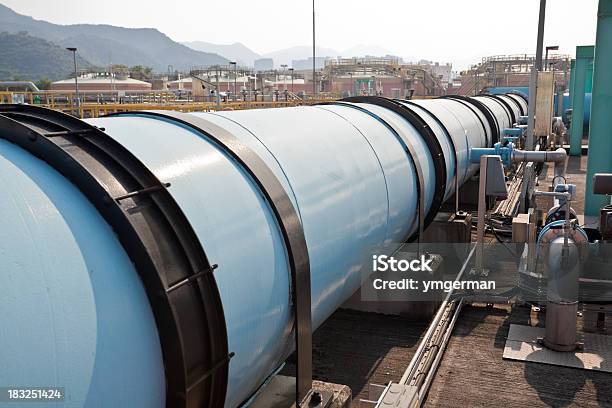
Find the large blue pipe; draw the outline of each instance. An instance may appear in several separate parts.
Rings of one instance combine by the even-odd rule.
[[[567,118],[566,111],[571,108],[571,104],[569,92],[565,92],[563,93],[555,93],[554,97],[555,115],[563,118],[566,125],[569,123],[570,118]],[[487,88],[487,92],[494,95],[505,94],[510,94],[507,96],[516,95],[522,95],[527,99],[529,92],[527,87],[493,87]],[[591,92],[585,93],[584,110],[584,126],[588,127],[590,119],[590,109],[592,96]],[[559,104],[559,98],[561,98],[561,102]]]
[[[64,386],[67,396],[63,406],[111,406],[148,407],[163,406],[169,398],[165,385],[169,379],[150,295],[141,280],[124,242],[83,191],[68,180],[70,175],[53,167],[53,162],[9,141],[14,124],[26,116],[0,111],[0,174],[4,191],[0,198],[0,308],[3,312],[3,328],[0,334],[0,384]],[[359,288],[364,257],[375,251],[387,254],[418,231],[418,196],[423,194],[425,216],[435,214],[443,201],[478,170],[469,161],[469,149],[490,146],[501,137],[507,112],[496,112],[469,98],[455,98],[420,101],[391,101],[380,98],[356,98],[319,106],[228,112],[197,113],[191,114],[233,135],[247,148],[256,153],[282,185],[300,218],[308,250],[312,288],[312,327],[319,326]],[[186,217],[211,264],[219,264],[214,273],[227,329],[227,349],[235,354],[228,364],[225,406],[234,408],[250,398],[293,349],[291,290],[291,275],[286,247],[277,217],[253,176],[205,132],[156,114],[141,112],[88,120],[138,159],[163,183]],[[38,131],[45,126],[39,118],[29,129]],[[418,188],[418,173],[423,176],[423,189]]]
[[[583,126],[586,128],[588,128],[590,121],[591,104],[592,98],[592,93],[588,92],[590,93],[585,93],[584,103]],[[559,116],[563,117],[564,121],[566,125],[571,121],[571,117],[566,114],[567,110],[571,108],[570,94],[566,92],[563,94],[561,114]]]

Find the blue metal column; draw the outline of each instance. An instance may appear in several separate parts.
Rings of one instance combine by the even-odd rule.
[[[589,138],[589,150],[587,172],[587,179],[585,210],[585,215],[598,215],[600,207],[608,204],[608,199],[604,196],[597,196],[592,193],[592,180],[594,173],[599,172],[607,173],[612,172],[612,117],[611,113],[612,101],[612,78],[610,74],[612,70],[612,0],[600,0],[599,5],[593,80],[593,86]]]
[[[575,156],[580,156],[582,147],[582,139],[584,131],[584,105],[586,76],[587,68],[589,60],[593,58],[594,46],[576,46],[576,58],[573,73],[571,93],[572,114],[570,132],[570,155]]]

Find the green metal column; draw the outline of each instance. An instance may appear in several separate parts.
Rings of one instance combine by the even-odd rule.
[[[581,156],[582,141],[584,130],[584,104],[586,79],[589,62],[593,58],[594,52],[594,46],[576,46],[576,58],[573,71],[572,86],[570,93],[572,110],[570,132],[570,156]]]
[[[592,93],[593,77],[593,59],[591,59],[595,56],[591,56],[593,57],[589,60],[587,62],[586,74],[585,79],[585,93]]]
[[[612,172],[612,74],[612,24],[612,0],[600,0],[599,4],[596,43],[593,78],[593,86],[590,125],[585,208],[585,215],[598,215],[601,207],[609,203],[609,198],[592,194],[592,180],[594,173],[602,172],[607,173]]]
[[[572,103],[571,96],[573,93],[573,88],[575,80],[575,59],[572,59],[570,65],[570,76],[569,91],[570,97],[569,102],[569,106],[567,107],[571,108],[572,107]]]

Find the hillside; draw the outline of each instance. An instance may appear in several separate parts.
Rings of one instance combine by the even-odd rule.
[[[32,36],[42,38],[63,47],[77,47],[81,56],[92,64],[104,67],[110,63],[116,64],[149,66],[158,71],[166,71],[169,66],[179,70],[188,70],[195,66],[206,66],[218,64],[227,64],[227,59],[214,53],[197,51],[176,42],[157,30],[150,28],[126,28],[107,25],[80,24],[72,25],[60,25],[34,19],[17,13],[5,6],[0,4],[0,26],[2,30],[11,33],[26,31]]]
[[[233,61],[237,61],[239,65],[253,66],[255,60],[261,57],[259,54],[253,51],[241,43],[225,44],[215,44],[202,41],[192,41],[188,42],[181,43],[195,50],[212,53],[215,53]]]
[[[296,46],[264,54],[263,57],[268,58],[274,58],[274,65],[278,67],[282,64],[286,64],[290,67],[293,60],[307,59],[312,56],[312,47],[304,45],[305,46]],[[317,57],[335,57],[341,55],[339,51],[329,48],[320,47],[316,46],[316,53]]]
[[[64,79],[72,73],[74,69],[72,53],[54,44],[40,38],[30,36],[25,33],[10,34],[3,31],[0,35],[0,80],[9,80],[16,79],[37,81],[43,78],[54,80]],[[79,57],[77,61],[80,68],[89,65],[87,61]]]

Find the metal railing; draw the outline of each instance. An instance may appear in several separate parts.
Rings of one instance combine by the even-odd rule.
[[[534,54],[511,54],[509,55],[497,55],[485,57],[482,58],[482,63],[492,62],[521,61],[530,62],[536,59]],[[551,61],[555,61],[559,60],[563,61],[568,60],[571,56],[564,54],[559,54],[556,53],[548,55],[548,59]]]
[[[111,113],[142,110],[171,110],[185,112],[255,109],[309,105],[338,99],[337,95],[321,95],[317,99],[281,98],[275,101],[254,101],[248,100],[228,101],[219,103],[215,101],[193,102],[195,101],[176,99],[172,93],[158,93],[131,95],[121,99],[122,103],[118,101],[110,102],[90,102],[81,93],[81,103],[79,107],[75,102],[77,97],[72,93],[42,92],[38,93],[28,92],[0,92],[0,103],[26,103],[57,110],[83,118],[89,118],[103,116]]]
[[[158,103],[156,104],[171,103],[177,101],[177,95],[169,91],[118,91],[102,90],[100,91],[83,91],[79,92],[79,96],[82,103],[96,103],[100,104],[109,103]],[[73,107],[77,97],[75,91],[42,91],[38,92],[22,91],[0,91],[0,103],[25,103],[54,108]]]

